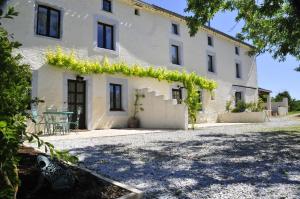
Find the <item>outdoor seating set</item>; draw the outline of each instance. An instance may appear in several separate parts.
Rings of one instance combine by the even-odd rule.
[[[35,133],[38,133],[42,131],[41,126],[44,126],[43,134],[48,135],[55,135],[58,133],[62,135],[65,134],[69,133],[72,126],[72,129],[78,129],[79,124],[80,110],[76,111],[78,112],[76,113],[66,110],[58,110],[54,107],[49,107],[51,108],[47,108],[45,112],[44,111],[42,115],[39,115],[38,109],[32,108],[32,111],[31,109],[32,121],[33,121],[35,126],[34,129]],[[76,114],[76,119],[71,120],[74,116],[75,118],[74,114]]]

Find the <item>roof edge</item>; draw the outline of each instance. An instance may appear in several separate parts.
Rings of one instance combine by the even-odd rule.
[[[150,4],[141,0],[133,0],[133,2],[147,6],[148,6],[156,10],[158,10],[174,16],[183,20],[186,21],[186,16],[184,16],[180,14],[169,10],[153,4]],[[236,38],[221,31],[211,27],[204,25],[203,24],[202,28],[206,29],[221,35],[236,42],[240,43],[249,47],[250,48],[254,49],[256,48],[252,45]]]

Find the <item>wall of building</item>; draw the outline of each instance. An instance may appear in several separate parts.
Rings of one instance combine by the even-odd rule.
[[[62,83],[57,80],[58,76],[48,76],[52,72],[50,68],[41,69],[44,65],[45,61],[44,56],[48,48],[54,49],[58,45],[62,46],[65,50],[70,51],[72,48],[82,58],[98,59],[101,60],[105,55],[113,62],[124,61],[131,64],[136,64],[158,66],[164,66],[172,70],[185,70],[189,72],[195,72],[200,75],[217,81],[218,87],[214,92],[214,99],[212,100],[209,92],[205,92],[204,96],[203,111],[199,120],[216,121],[217,114],[225,110],[226,101],[231,99],[236,89],[231,86],[234,84],[253,87],[257,87],[257,75],[255,58],[247,55],[249,47],[236,42],[218,34],[201,29],[193,38],[189,36],[188,29],[184,21],[178,18],[169,16],[156,11],[140,8],[140,16],[134,15],[134,6],[124,0],[120,1],[112,0],[113,4],[113,13],[109,13],[101,10],[102,0],[78,1],[60,0],[62,1],[48,0],[30,1],[10,0],[9,4],[15,6],[15,9],[21,13],[12,21],[4,20],[4,25],[10,33],[14,34],[16,40],[20,41],[23,45],[19,51],[24,57],[24,62],[29,63],[34,70],[40,69],[45,72],[39,72],[39,82],[44,81],[53,83],[47,91],[50,93],[44,95],[50,99],[53,94],[57,92],[57,86]],[[35,30],[37,4],[47,5],[61,10],[62,14],[62,37],[57,39],[36,35]],[[108,23],[115,26],[116,51],[101,49],[97,47],[97,31],[96,27],[98,22]],[[173,42],[181,46],[182,66],[172,65],[170,59],[170,46]],[[207,53],[214,53],[216,62],[216,73],[209,73],[207,69]],[[257,92],[250,89],[243,90],[245,101],[252,101],[257,99]],[[235,62],[241,63],[242,73],[242,79],[235,78]],[[178,23],[180,32],[179,36],[171,34],[171,23]],[[213,36],[214,47],[207,46],[207,35]],[[94,78],[91,82],[101,88],[101,79]],[[240,56],[235,55],[235,46],[240,47]],[[45,87],[42,85],[38,87],[39,93],[44,92]],[[59,89],[58,97],[64,95],[63,91]],[[56,99],[52,99],[54,104],[58,103]],[[98,96],[96,91],[93,90],[96,98]],[[96,106],[98,102],[94,102],[93,107]],[[114,119],[120,117],[114,115]],[[110,118],[108,121],[104,123],[110,123]],[[116,121],[122,123],[121,119]],[[169,93],[165,96],[170,97]],[[58,72],[54,70],[53,73]]]
[[[147,94],[146,98],[141,100],[146,113],[141,113],[143,127],[150,128],[152,124],[157,124],[158,127],[152,126],[152,128],[172,128],[172,126],[176,127],[183,129],[186,121],[185,117],[186,105],[174,105],[173,111],[169,111],[172,107],[170,103],[166,103],[165,100],[170,99],[171,94],[170,90],[178,84],[171,84],[165,81],[158,81],[154,79],[148,78],[127,77],[122,75],[90,75],[83,78],[86,82],[86,121],[88,129],[122,128],[127,127],[127,121],[133,115],[135,95],[136,89],[143,89],[147,88],[148,91],[155,91],[156,94],[162,96],[159,98],[165,105],[157,103],[158,98]],[[69,71],[62,70],[49,65],[45,65],[35,72],[39,73],[37,81],[38,85],[36,94],[39,98],[45,100],[45,103],[40,104],[39,107],[40,114],[45,111],[47,107],[56,107],[59,111],[67,106],[67,79],[76,79],[76,74]],[[109,98],[109,87],[110,83],[122,84],[122,107],[125,111],[110,111]],[[160,118],[160,122],[158,125],[157,121],[158,117],[154,117],[155,113],[149,114],[153,109],[161,110],[166,108],[165,115],[169,115],[168,117]],[[148,103],[152,100],[157,99],[154,104]],[[173,126],[168,125],[170,120],[172,125]],[[159,112],[160,116],[163,112]],[[174,116],[177,112],[178,116]],[[50,76],[54,78],[49,78]]]
[[[142,89],[138,91],[146,97],[140,100],[143,105],[144,111],[139,112],[138,115],[140,122],[142,128],[153,128],[153,127],[161,129],[188,129],[188,114],[187,107],[183,104],[177,104],[177,101],[174,99],[165,99],[163,95],[158,95],[156,91],[152,91],[148,89]]]

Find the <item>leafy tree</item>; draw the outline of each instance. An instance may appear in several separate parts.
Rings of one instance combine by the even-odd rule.
[[[289,111],[296,111],[298,110],[298,106],[299,106],[297,101],[295,100],[297,99],[292,98],[289,92],[288,91],[284,91],[279,93],[275,96],[274,101],[279,102],[280,102],[284,99],[282,98],[287,98],[289,103]]]
[[[21,44],[13,40],[13,38],[1,25],[2,18],[11,19],[18,14],[13,8],[9,8],[7,13],[3,14],[3,12],[0,8],[0,91],[0,154],[0,199],[16,198],[16,194],[18,190],[19,181],[18,172],[18,163],[19,159],[17,155],[20,147],[25,140],[31,141],[33,140],[37,141],[39,147],[43,146],[46,152],[49,151],[52,157],[60,158],[74,163],[77,159],[75,157],[71,156],[65,151],[59,151],[55,150],[52,144],[40,140],[37,135],[30,134],[26,133],[26,123],[27,119],[26,110],[30,101],[29,93],[30,89],[31,71],[29,65],[20,63],[22,58],[20,54],[15,55],[14,50],[21,46]],[[0,5],[4,2],[0,0]]]
[[[250,52],[251,55],[267,52],[271,53],[275,59],[278,59],[283,62],[289,54],[293,56],[298,60],[300,60],[300,0],[265,0],[261,1],[247,0],[187,0],[188,5],[185,11],[193,15],[187,17],[191,35],[195,35],[201,25],[205,24],[211,20],[218,11],[233,11],[237,9],[238,13],[235,19],[237,22],[244,21],[245,23],[240,33],[237,34],[237,38],[244,41],[251,40],[255,47],[254,51]],[[300,71],[300,67],[295,70]]]

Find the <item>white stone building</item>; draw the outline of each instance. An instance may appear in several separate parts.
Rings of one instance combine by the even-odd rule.
[[[91,0],[87,1],[73,0],[9,0],[6,5],[13,5],[20,15],[12,21],[5,19],[3,24],[9,32],[14,34],[14,38],[23,44],[19,51],[24,57],[24,62],[31,65],[33,73],[33,85],[32,96],[41,98],[45,100],[44,106],[68,107],[76,112],[76,107],[82,107],[81,128],[93,129],[126,127],[128,118],[132,115],[135,89],[143,89],[149,97],[143,102],[145,111],[140,113],[142,127],[153,128],[187,128],[187,111],[185,105],[176,103],[172,98],[184,97],[185,89],[180,88],[180,84],[170,84],[166,82],[148,78],[130,78],[122,76],[98,75],[83,76],[83,81],[76,81],[77,74],[50,66],[45,63],[45,54],[48,48],[54,49],[58,45],[68,51],[72,49],[83,59],[102,59],[105,55],[112,62],[124,61],[130,64],[138,64],[146,66],[163,66],[171,70],[195,72],[199,75],[216,81],[218,85],[212,96],[209,92],[203,91],[201,97],[202,109],[199,113],[198,122],[216,122],[219,113],[225,112],[225,105],[228,100],[241,99],[247,102],[256,101],[258,97],[256,59],[247,54],[252,46],[212,28],[202,27],[194,37],[189,37],[189,31],[183,16],[153,5],[135,0]],[[72,88],[77,85],[77,89]]]

